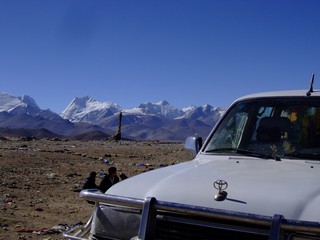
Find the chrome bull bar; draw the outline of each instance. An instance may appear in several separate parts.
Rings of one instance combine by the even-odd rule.
[[[307,234],[313,234],[314,239],[320,239],[320,223],[316,222],[293,220],[286,219],[281,215],[276,214],[272,217],[218,209],[196,206],[175,203],[162,201],[159,201],[152,197],[144,199],[145,200],[140,199],[104,194],[103,193],[91,190],[84,190],[80,192],[80,197],[86,200],[95,202],[95,209],[99,207],[101,203],[118,206],[128,207],[138,209],[142,211],[142,213],[138,236],[134,237],[135,240],[151,240],[156,239],[156,224],[157,216],[162,213],[173,213],[182,216],[190,216],[196,218],[214,219],[215,222],[224,221],[229,221],[255,225],[261,227],[261,229],[269,229],[265,235],[268,235],[268,240],[278,240],[283,239],[283,233],[287,232],[291,232]],[[89,239],[90,231],[93,218],[93,213],[87,223],[83,226],[75,227],[64,232],[63,237],[68,239],[81,240],[85,240]]]

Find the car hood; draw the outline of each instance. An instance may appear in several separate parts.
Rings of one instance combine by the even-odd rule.
[[[289,219],[316,221],[320,222],[320,185],[319,162],[315,161],[289,160],[278,161],[253,158],[249,157],[212,156],[204,155],[206,156],[199,156],[194,160],[152,171],[129,178],[115,185],[106,192],[110,194],[144,199],[147,197],[154,197],[158,200],[229,210],[271,216],[275,214],[280,214]],[[216,201],[214,198],[218,191],[212,184],[217,180],[225,180],[228,184],[227,191],[227,198],[223,201]]]

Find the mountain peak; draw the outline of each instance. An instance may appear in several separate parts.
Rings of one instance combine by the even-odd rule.
[[[11,95],[7,93],[0,93],[0,112],[4,111],[12,113],[16,113],[21,114],[21,113],[36,114],[40,111],[40,109],[33,98],[27,95],[25,95],[21,97],[16,97]]]
[[[0,111],[2,112],[6,111],[9,112],[13,109],[18,106],[23,105],[23,102],[18,98],[11,95],[7,93],[0,93]]]
[[[27,95],[23,95],[22,97],[18,97],[21,101],[30,106],[36,107],[39,108],[34,99],[31,97]]]
[[[168,101],[164,100],[163,100],[161,101],[160,101],[156,103],[155,104],[155,105],[166,106],[170,105]]]
[[[90,123],[93,121],[98,121],[104,118],[112,115],[117,112],[121,111],[121,107],[113,102],[100,102],[88,96],[83,97],[78,97],[74,98],[64,111],[60,115],[65,119],[69,119],[70,121],[77,122],[81,121]]]
[[[88,96],[83,96],[85,97],[75,97],[71,102],[69,105],[69,106],[72,105],[76,106],[80,108],[86,107],[87,103],[95,101],[94,99]]]
[[[143,104],[142,105],[141,103],[139,107],[143,113],[148,114],[162,115],[168,118],[173,118],[171,119],[178,117],[180,112],[178,109],[172,106],[165,100],[154,103],[148,102]]]

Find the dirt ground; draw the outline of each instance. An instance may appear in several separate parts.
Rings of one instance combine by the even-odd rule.
[[[183,148],[183,143],[144,142],[124,141],[91,141],[87,142],[77,141],[62,141],[58,139],[46,140],[32,140],[2,139],[0,145],[0,239],[6,240],[11,239],[41,239],[46,240],[63,239],[60,232],[67,226],[73,225],[79,222],[86,223],[94,207],[79,197],[79,192],[85,179],[92,170],[100,174],[106,173],[110,165],[118,168],[118,174],[125,173],[128,177],[158,168],[192,159],[192,154]],[[99,184],[102,178],[98,176],[96,184]]]

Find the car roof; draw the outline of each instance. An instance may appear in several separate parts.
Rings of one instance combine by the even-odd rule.
[[[257,93],[246,95],[237,99],[235,102],[236,102],[249,99],[258,98],[266,98],[271,97],[269,98],[276,97],[306,97],[308,92],[310,92],[307,90],[289,90],[285,91],[279,91],[265,92]],[[320,90],[313,90],[315,91],[311,92],[310,97],[320,97]]]

